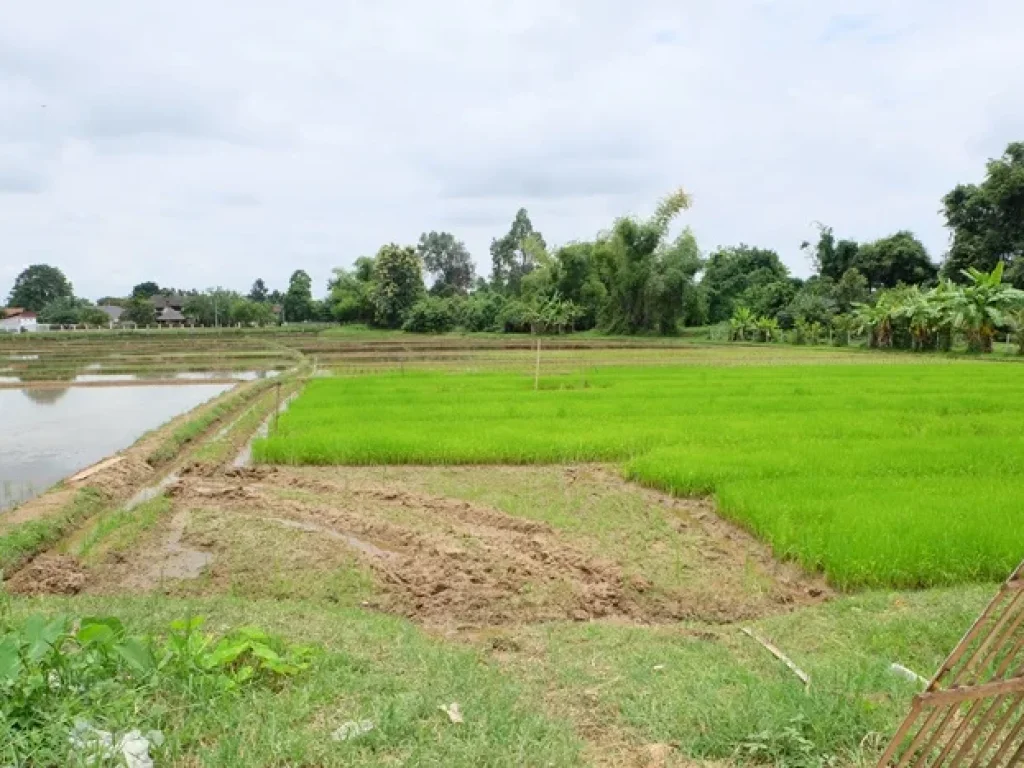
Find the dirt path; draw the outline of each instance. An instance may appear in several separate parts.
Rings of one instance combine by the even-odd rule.
[[[202,589],[215,592],[238,588],[239,582],[260,577],[258,557],[274,558],[287,548],[290,554],[282,567],[296,583],[311,583],[348,557],[377,584],[368,604],[442,631],[463,632],[490,626],[511,626],[550,621],[603,619],[645,624],[687,620],[725,622],[754,617],[826,598],[825,585],[773,560],[758,543],[721,521],[702,502],[687,503],[626,484],[600,467],[541,468],[498,468],[507,483],[517,477],[524,487],[537,483],[537,473],[557,478],[596,505],[625,498],[665,523],[664,539],[650,546],[650,568],[632,561],[634,553],[587,534],[569,533],[547,522],[510,514],[492,505],[421,490],[439,478],[457,477],[487,484],[496,468],[443,469],[411,468],[384,482],[372,476],[380,470],[252,468],[230,469],[211,476],[184,476],[167,490],[173,495],[174,514],[171,526],[112,563],[95,566],[89,580],[100,591],[142,591],[204,571],[210,574]],[[626,521],[622,531],[613,531],[613,541],[647,528],[647,521]],[[666,559],[687,561],[685,578],[663,572]],[[194,532],[184,523],[196,513],[206,522]],[[178,570],[179,559],[199,566]]]

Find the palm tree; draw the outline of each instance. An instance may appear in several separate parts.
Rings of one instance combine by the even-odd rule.
[[[755,325],[755,319],[753,314],[749,308],[741,306],[735,309],[733,316],[729,321],[732,333],[732,340],[737,340],[742,341],[746,339],[746,335],[754,329]]]
[[[1004,263],[1000,262],[989,274],[972,267],[961,273],[970,280],[967,285],[959,289],[952,304],[954,325],[966,333],[969,351],[987,353],[992,351],[992,342],[997,328],[1009,324],[1009,311],[1024,304],[1024,292],[1002,282]]]

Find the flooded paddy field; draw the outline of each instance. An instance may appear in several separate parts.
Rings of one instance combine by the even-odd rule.
[[[5,436],[0,443],[0,513],[41,493],[65,477],[130,445],[146,432],[228,389],[230,385],[198,383],[178,386],[34,388],[0,390],[0,416]]]

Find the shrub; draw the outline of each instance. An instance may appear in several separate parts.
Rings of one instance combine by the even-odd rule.
[[[457,324],[457,314],[452,300],[428,295],[417,301],[410,309],[402,327],[404,331],[422,333],[444,333],[454,330]]]

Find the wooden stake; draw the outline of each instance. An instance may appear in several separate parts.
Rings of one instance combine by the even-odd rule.
[[[541,364],[541,340],[538,336],[537,341],[535,375],[535,391],[539,391],[540,362]]]
[[[743,628],[741,631],[759,643],[774,656],[785,664],[803,683],[808,694],[811,681],[809,675],[798,667],[793,661],[774,645],[756,634],[748,628]]]
[[[276,403],[274,417],[274,431],[276,434],[278,427],[278,422],[281,404],[281,385],[279,381],[276,385]]]

